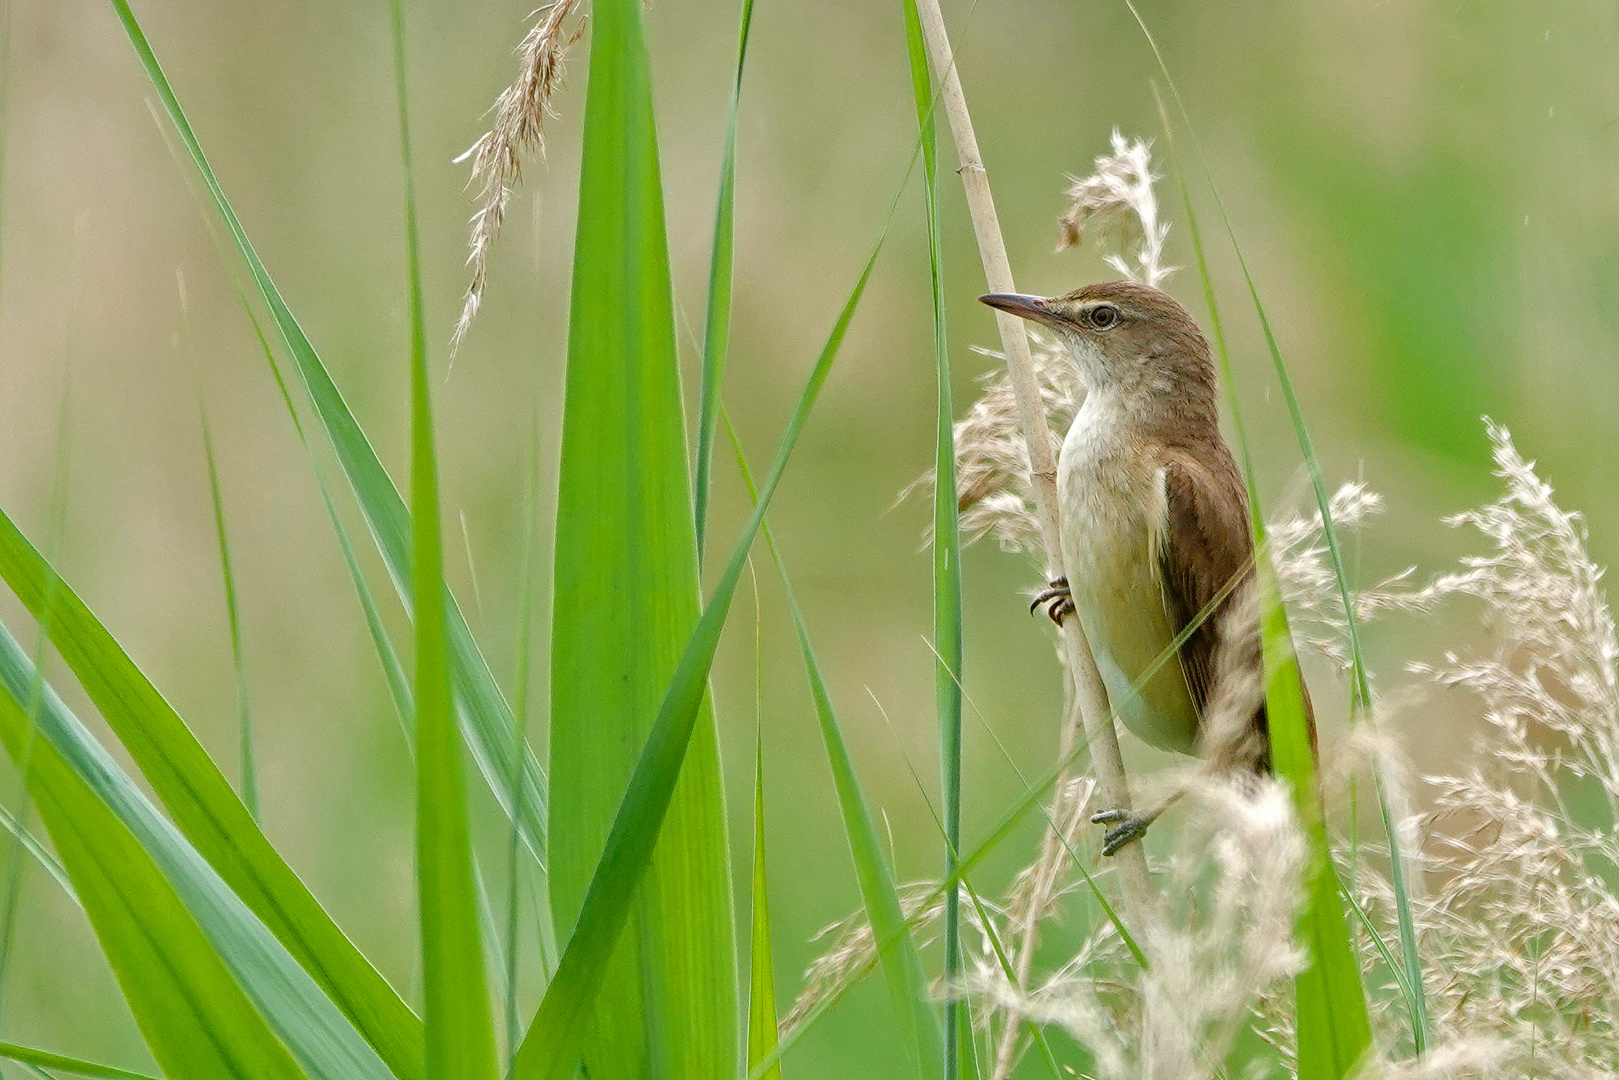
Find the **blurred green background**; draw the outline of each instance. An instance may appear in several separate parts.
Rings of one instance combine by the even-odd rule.
[[[1619,64],[1619,3],[1430,0],[1139,2],[1184,96],[1294,375],[1330,484],[1360,477],[1389,498],[1388,513],[1354,545],[1366,581],[1411,564],[1433,573],[1477,545],[1438,518],[1495,496],[1481,413],[1505,422],[1569,508],[1586,513],[1599,563],[1619,549]],[[4,169],[0,190],[0,502],[37,539],[224,764],[237,760],[235,687],[198,415],[204,400],[217,444],[242,609],[264,816],[271,836],[355,940],[400,988],[416,993],[409,760],[316,486],[182,167],[146,106],[147,86],[109,9],[97,0],[18,0],[6,6]],[[254,241],[396,478],[405,476],[407,382],[400,189],[386,6],[342,0],[143,1],[135,7]],[[543,160],[530,163],[494,259],[484,312],[452,367],[445,347],[465,283],[466,170],[450,162],[485,129],[487,105],[513,76],[526,3],[410,3],[415,150],[444,468],[447,567],[485,651],[510,686],[528,453],[539,440],[538,672],[544,672],[545,602],[584,62],[576,49]],[[922,197],[912,181],[887,252],[771,515],[872,799],[881,807],[903,881],[936,875],[941,845],[914,771],[932,796],[936,775],[926,502],[894,499],[931,461],[933,386]],[[903,178],[916,135],[898,3],[759,3],[741,109],[735,323],[726,401],[751,452],[766,454]],[[1157,135],[1152,52],[1124,3],[984,0],[946,5],[1020,288],[1049,294],[1109,275],[1095,251],[1054,253],[1065,173],[1085,174],[1111,130]],[[800,666],[774,589],[739,599],[714,682],[738,836],[744,840],[759,657],[780,995],[794,995],[816,931],[858,904]],[[984,542],[967,555],[966,836],[980,836],[1022,789],[984,728],[991,725],[1026,772],[1050,763],[1061,689],[1045,631],[1024,612],[1035,571]],[[736,14],[732,2],[653,0],[649,14],[677,304],[688,362],[696,353]],[[28,868],[0,997],[0,1037],[135,1064],[148,1060],[85,923],[43,874]],[[1212,243],[1244,404],[1272,514],[1301,505],[1297,450],[1228,244]],[[786,1059],[793,1078],[888,1076],[901,1060],[882,990],[868,985],[835,1010]],[[958,413],[969,405],[994,332],[958,186],[947,171],[942,184]],[[1449,612],[1372,629],[1369,645],[1382,688],[1406,684],[1405,662],[1479,642],[1477,621]],[[1404,730],[1420,769],[1445,768],[1465,749],[1470,702],[1438,696]],[[733,470],[721,467],[714,535],[721,556],[745,506]],[[1034,848],[1032,826],[999,852],[977,883],[993,895]],[[1179,196],[1162,184],[1173,263],[1191,264]],[[1343,710],[1331,673],[1306,665],[1331,738]],[[1194,157],[1187,162],[1206,237],[1218,241],[1218,215]],[[1202,295],[1190,268],[1168,284],[1199,315]],[[0,612],[17,629],[29,626],[8,595]],[[0,796],[16,807],[18,779],[7,770]],[[1153,755],[1127,740],[1127,757],[1150,769]]]

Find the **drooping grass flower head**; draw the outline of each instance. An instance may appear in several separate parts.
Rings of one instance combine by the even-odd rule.
[[[1084,178],[1070,177],[1069,208],[1060,218],[1061,234],[1059,249],[1077,245],[1097,233],[1114,234],[1119,250],[1104,260],[1128,280],[1156,288],[1176,269],[1163,264],[1163,249],[1170,225],[1160,222],[1154,183],[1161,178],[1153,173],[1149,140],[1126,140],[1116,128],[1111,135],[1111,154],[1096,157],[1094,171]]]
[[[519,77],[499,95],[493,107],[494,123],[456,162],[472,161],[471,184],[478,186],[478,208],[471,217],[468,261],[472,274],[452,340],[452,353],[458,350],[480,307],[487,280],[489,254],[501,230],[513,186],[521,180],[523,157],[544,151],[544,123],[551,114],[549,102],[561,79],[565,54],[583,32],[585,0],[557,0],[536,12],[537,20],[517,49],[520,59]]]

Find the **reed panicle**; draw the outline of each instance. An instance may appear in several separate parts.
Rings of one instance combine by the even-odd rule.
[[[556,0],[535,13],[536,21],[519,46],[519,71],[517,79],[499,95],[493,107],[494,125],[455,161],[472,163],[470,183],[478,188],[477,207],[470,220],[468,264],[471,268],[471,278],[452,338],[452,353],[458,351],[479,310],[487,282],[489,255],[501,230],[513,186],[520,182],[524,157],[544,152],[544,124],[551,114],[550,101],[562,78],[564,56],[584,31],[586,0]]]

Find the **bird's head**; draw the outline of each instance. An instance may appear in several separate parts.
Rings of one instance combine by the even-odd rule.
[[[979,298],[984,304],[1040,323],[1053,331],[1070,353],[1088,390],[1184,400],[1190,405],[1215,408],[1215,380],[1208,342],[1182,305],[1160,290],[1131,282],[1113,281],[1089,285],[1061,296],[1043,297],[1021,294],[989,294]]]

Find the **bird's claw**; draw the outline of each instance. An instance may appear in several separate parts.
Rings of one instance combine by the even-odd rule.
[[[1059,577],[1049,582],[1049,587],[1035,596],[1030,605],[1030,613],[1044,607],[1047,615],[1058,627],[1062,627],[1064,618],[1075,611],[1066,577]]]
[[[1089,820],[1094,824],[1112,825],[1104,834],[1101,852],[1102,856],[1112,856],[1126,846],[1141,839],[1157,815],[1119,809],[1110,809],[1093,814]]]

